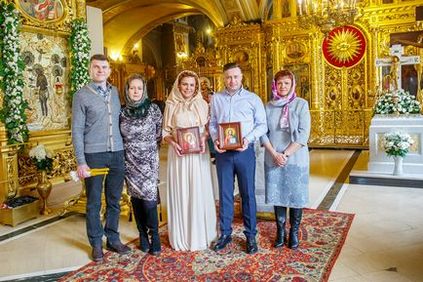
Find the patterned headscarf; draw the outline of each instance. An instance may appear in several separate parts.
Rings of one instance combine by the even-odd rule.
[[[271,103],[275,106],[283,108],[282,109],[280,120],[280,126],[282,129],[289,128],[289,109],[288,104],[296,98],[296,94],[295,90],[296,84],[295,77],[293,73],[287,70],[282,70],[275,74],[274,79],[272,85],[272,91],[273,97],[270,103]],[[279,96],[277,89],[277,83],[276,85],[278,79],[283,77],[289,77],[292,82],[291,88],[288,93],[286,97]]]
[[[174,83],[173,87],[167,100],[166,101],[166,106],[168,109],[165,113],[163,121],[163,130],[168,132],[172,132],[174,128],[172,121],[173,115],[181,111],[188,110],[192,110],[197,113],[200,122],[200,126],[205,126],[208,121],[208,105],[201,95],[199,79],[197,74],[194,71],[185,70],[180,72]],[[183,77],[194,77],[196,82],[195,91],[193,95],[190,99],[185,99],[181,93],[179,89],[179,83]]]
[[[148,97],[147,88],[147,84],[145,79],[142,75],[138,74],[132,74],[127,80],[125,87],[125,99],[126,105],[123,111],[125,115],[135,118],[145,117],[147,115],[149,107],[150,107],[151,103],[150,99]],[[129,87],[131,82],[136,79],[141,80],[143,85],[143,93],[142,98],[138,101],[133,101],[129,96]]]

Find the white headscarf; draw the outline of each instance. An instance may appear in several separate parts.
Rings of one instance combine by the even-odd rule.
[[[201,94],[199,80],[198,76],[194,71],[184,70],[178,74],[166,103],[166,107],[163,120],[163,130],[168,133],[172,133],[175,126],[172,121],[174,115],[187,110],[196,112],[198,116],[200,122],[199,126],[205,126],[208,122],[208,104],[203,98]],[[190,99],[185,99],[181,93],[179,89],[179,84],[181,79],[186,76],[190,77],[194,77],[196,82],[195,91],[193,95]]]

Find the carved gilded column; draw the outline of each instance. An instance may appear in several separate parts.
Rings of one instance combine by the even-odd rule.
[[[322,88],[322,82],[324,71],[322,60],[321,48],[320,47],[321,37],[320,33],[315,33],[310,37],[311,41],[311,59],[313,63],[311,65],[311,76],[313,83],[310,84],[312,89],[311,94],[311,102],[310,109],[316,110],[320,108],[323,104],[320,98],[323,96],[324,92]]]
[[[379,57],[377,56],[380,42],[378,41],[379,28],[370,26],[366,21],[362,28],[364,33],[365,33],[368,44],[367,53],[368,51],[366,69],[367,76],[366,74],[367,82],[367,93],[365,97],[364,106],[366,108],[372,108],[375,101],[374,100],[376,96],[377,88],[379,83],[378,80],[378,72],[375,66],[375,60]]]
[[[86,18],[86,1],[84,0],[76,0],[76,18]]]
[[[0,183],[0,203],[3,203],[5,199],[13,197],[17,195],[18,191],[18,168],[17,155],[18,147],[11,145],[7,145],[7,136],[5,128],[2,123],[0,126]]]
[[[297,12],[297,1],[295,0],[288,0],[290,3],[290,9],[291,17],[292,17],[296,16]]]
[[[282,0],[274,0],[273,3],[273,19],[281,19],[282,17]]]
[[[17,158],[16,149],[11,148],[7,144],[7,133],[4,124],[0,121],[0,203],[3,203],[6,198],[13,197],[17,192]],[[4,104],[3,103],[3,93],[0,89],[0,105]]]

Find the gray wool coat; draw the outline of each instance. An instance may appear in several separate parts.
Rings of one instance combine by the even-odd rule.
[[[309,179],[309,153],[307,145],[310,133],[311,121],[309,109],[307,101],[298,97],[288,104],[289,110],[289,129],[281,129],[279,123],[282,111],[282,107],[269,103],[265,106],[268,126],[268,133],[261,138],[261,143],[270,142],[277,152],[283,152],[292,141],[303,145],[299,150],[289,157],[286,167],[278,167],[274,165],[272,157],[269,152],[265,151],[265,162],[264,166],[265,172],[265,188],[266,204],[296,208],[302,208],[307,206],[309,195],[308,191]]]

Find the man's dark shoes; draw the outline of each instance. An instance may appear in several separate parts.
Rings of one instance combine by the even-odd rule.
[[[224,249],[227,245],[228,244],[232,241],[231,235],[221,235],[217,242],[216,243],[213,249],[215,250],[213,251],[218,251]]]
[[[103,260],[103,254],[102,247],[93,247],[92,252],[92,257],[93,261],[98,262],[104,261]]]
[[[258,248],[255,238],[248,238],[246,242],[246,250],[247,254],[253,254],[257,252],[258,250]]]
[[[121,254],[125,254],[129,253],[131,249],[127,246],[121,243],[122,242],[117,242],[112,244],[112,243],[107,242],[107,249],[110,251],[117,252],[115,253]]]

